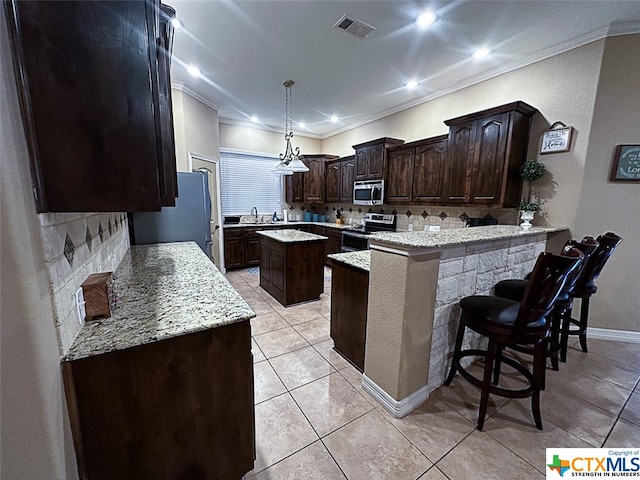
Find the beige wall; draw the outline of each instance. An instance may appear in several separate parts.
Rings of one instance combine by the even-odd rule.
[[[189,152],[197,153],[208,157],[219,158],[220,138],[218,130],[218,112],[182,90],[172,89],[172,104],[173,108],[177,171],[189,171],[189,165],[188,156]]]
[[[2,479],[77,479],[77,473],[60,373],[58,342],[53,316],[52,297],[48,272],[45,263],[39,224],[31,191],[31,179],[28,163],[28,154],[23,132],[6,32],[4,15],[0,15],[1,34],[0,71],[0,149],[2,156],[0,163],[0,311],[1,425],[0,440]]]
[[[220,123],[219,127],[220,135],[220,147],[225,148],[243,151],[278,155],[284,152],[285,142],[284,137],[284,133],[280,133],[254,128],[238,126],[224,123]],[[299,146],[301,153],[309,154],[314,153],[325,153],[322,149],[322,141],[319,139],[298,135],[294,135],[292,142],[294,148]]]

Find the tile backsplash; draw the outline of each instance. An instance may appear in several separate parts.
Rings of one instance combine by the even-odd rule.
[[[442,229],[458,228],[465,227],[467,218],[484,217],[489,214],[495,218],[502,225],[518,225],[518,212],[512,208],[499,209],[439,206],[401,205],[387,205],[372,207],[347,204],[284,204],[289,212],[289,221],[303,220],[305,212],[309,211],[313,213],[326,214],[328,222],[335,223],[337,210],[340,210],[345,223],[358,224],[363,217],[365,213],[381,213],[397,215],[397,231],[407,231],[412,223],[414,231],[420,231],[429,226],[438,226]]]
[[[129,237],[126,213],[46,213],[38,215],[46,265],[48,270],[53,300],[53,308],[61,356],[67,351],[81,327],[76,314],[75,293],[90,274],[115,270],[129,248]]]

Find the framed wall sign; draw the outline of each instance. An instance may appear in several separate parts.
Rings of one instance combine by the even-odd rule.
[[[548,130],[543,132],[540,148],[540,154],[544,154],[557,153],[569,151],[571,143],[571,139],[573,131],[573,127],[567,127]]]
[[[612,181],[623,181],[640,182],[640,145],[617,145],[615,151],[611,170],[610,179]]]

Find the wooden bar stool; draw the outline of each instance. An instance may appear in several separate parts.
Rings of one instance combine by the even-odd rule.
[[[481,389],[481,395],[477,428],[482,431],[486,414],[489,394],[493,394],[510,398],[521,398],[532,397],[532,411],[537,429],[542,429],[542,422],[540,412],[540,393],[546,358],[546,339],[550,328],[546,319],[565,283],[568,275],[579,266],[583,259],[583,254],[577,248],[571,248],[566,255],[556,255],[549,253],[542,253],[538,258],[526,288],[521,302],[493,296],[476,295],[463,298],[460,302],[461,315],[451,367],[445,383],[449,386],[457,373],[474,385]],[[500,361],[512,367],[527,380],[528,386],[521,390],[505,389],[491,383],[496,356],[501,357]],[[514,345],[529,345],[534,349],[533,367],[531,372],[526,365],[501,355],[502,349]],[[464,335],[466,327],[489,339],[487,350],[473,349],[462,350]],[[484,370],[482,379],[475,377],[462,366],[461,360],[469,356],[477,356],[484,357]]]
[[[587,236],[580,241],[570,240],[565,243],[561,255],[564,255],[575,247],[583,253],[584,258],[579,268],[575,269],[568,277],[563,288],[555,302],[554,307],[547,319],[550,327],[549,337],[547,339],[547,356],[551,361],[553,370],[557,371],[559,368],[558,363],[559,353],[561,349],[561,330],[565,320],[570,316],[573,300],[571,294],[576,286],[592,254],[598,246],[598,242],[591,237]],[[500,282],[494,286],[495,295],[503,298],[507,298],[516,301],[521,301],[528,283],[528,279],[508,279]],[[532,354],[531,347],[517,346],[512,348],[521,352]],[[496,368],[496,379],[500,368]]]
[[[608,232],[596,238],[598,245],[591,255],[582,272],[574,288],[570,293],[571,300],[577,298],[581,299],[581,307],[579,320],[571,317],[573,302],[571,302],[565,311],[565,315],[561,323],[560,342],[560,360],[565,363],[568,347],[568,335],[578,335],[582,351],[587,353],[587,331],[590,297],[596,293],[597,289],[595,282],[609,258],[623,239],[614,233]],[[572,330],[571,326],[577,327]]]

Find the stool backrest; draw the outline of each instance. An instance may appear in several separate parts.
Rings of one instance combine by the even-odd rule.
[[[590,295],[596,292],[597,288],[594,283],[600,274],[604,266],[613,252],[622,241],[622,238],[612,232],[608,232],[597,237],[598,246],[588,259],[585,265],[576,285],[573,290],[572,294],[577,297],[586,296]]]
[[[529,323],[536,322],[547,316],[551,311],[557,298],[564,286],[568,275],[578,268],[584,258],[583,253],[577,248],[571,247],[562,255],[557,255],[550,253],[541,253],[537,260],[524,293],[523,297],[515,324],[515,334],[523,333]]]
[[[579,242],[575,240],[570,240],[566,242],[561,252],[561,255],[570,255],[573,248],[577,249],[582,252],[584,257],[582,263],[568,274],[565,284],[562,290],[562,295],[566,295],[573,292],[591,256],[597,248],[599,244],[593,237],[586,236]]]

